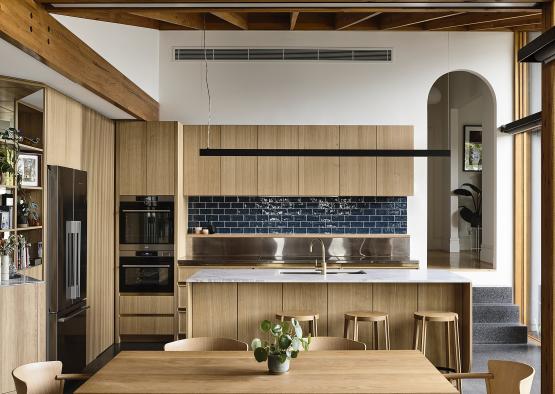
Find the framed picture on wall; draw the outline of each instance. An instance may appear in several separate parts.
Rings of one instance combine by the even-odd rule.
[[[17,168],[18,174],[21,175],[21,186],[39,186],[39,155],[35,154],[26,154],[20,154],[18,159]]]
[[[463,167],[464,171],[482,172],[482,125],[464,125],[464,146]]]

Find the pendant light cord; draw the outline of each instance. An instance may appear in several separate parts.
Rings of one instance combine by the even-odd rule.
[[[205,77],[205,85],[207,93],[208,99],[208,114],[207,135],[207,148],[210,149],[211,119],[211,94],[208,76],[208,64],[206,44],[206,13],[203,19],[203,42]]]

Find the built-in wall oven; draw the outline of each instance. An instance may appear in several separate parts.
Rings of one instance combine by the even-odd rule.
[[[120,251],[120,262],[119,289],[120,293],[173,293],[174,289],[174,264],[173,251]]]
[[[174,237],[174,206],[173,197],[161,196],[121,196],[120,201],[120,250],[154,250],[173,251]]]

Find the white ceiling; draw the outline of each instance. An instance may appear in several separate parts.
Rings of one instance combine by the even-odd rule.
[[[133,119],[133,117],[117,107],[83,87],[73,82],[19,49],[0,38],[0,58],[10,60],[0,62],[0,75],[5,76],[19,78],[43,83],[54,88],[59,91],[111,119]]]

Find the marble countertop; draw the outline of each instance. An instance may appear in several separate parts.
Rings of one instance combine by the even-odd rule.
[[[39,283],[43,283],[43,281],[33,278],[22,275],[18,276],[18,277],[4,281],[0,281],[0,287],[7,287],[19,285],[35,284]]]
[[[445,270],[405,270],[383,269],[358,269],[328,270],[328,274],[324,276],[311,270],[302,269],[205,269],[199,271],[187,279],[187,283],[289,283],[471,283],[469,279]],[[335,275],[331,272],[345,272]],[[354,274],[351,272],[360,272]]]

